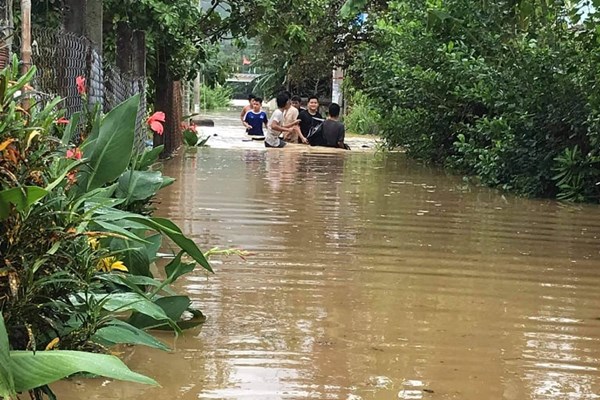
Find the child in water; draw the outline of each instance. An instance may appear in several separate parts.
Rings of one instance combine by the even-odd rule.
[[[262,102],[262,98],[257,97],[252,100],[252,109],[248,111],[244,117],[243,123],[246,128],[246,131],[248,135],[264,137],[263,126],[267,126],[268,120],[267,114],[261,110]]]

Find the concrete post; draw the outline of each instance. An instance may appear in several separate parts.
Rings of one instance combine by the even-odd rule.
[[[142,77],[146,75],[146,52],[145,31],[134,31],[132,38],[132,72],[135,77]]]
[[[87,3],[85,11],[85,36],[91,41],[94,48],[99,55],[102,55],[103,35],[103,0],[87,0]]]
[[[116,64],[122,73],[131,74],[132,72],[132,55],[133,51],[132,40],[132,30],[126,22],[121,21],[117,25],[116,52]]]
[[[63,23],[65,30],[80,36],[84,36],[86,32],[85,26],[86,20],[87,0],[64,0],[64,14]]]
[[[199,114],[200,112],[200,73],[197,73],[197,74],[194,80],[193,91],[193,114]]]

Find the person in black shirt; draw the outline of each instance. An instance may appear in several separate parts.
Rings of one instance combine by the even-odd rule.
[[[329,107],[329,114],[327,119],[323,123],[322,131],[325,144],[324,145],[328,147],[346,148],[344,143],[345,135],[345,128],[343,123],[339,122],[340,106],[336,103],[331,103]]]
[[[316,126],[323,121],[322,115],[318,112],[319,106],[319,102],[317,96],[312,96],[308,98],[307,108],[301,110],[298,117],[300,120],[300,129],[304,137],[307,137],[312,127]]]

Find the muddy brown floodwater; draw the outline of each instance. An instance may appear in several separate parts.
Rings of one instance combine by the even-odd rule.
[[[157,214],[170,217],[205,249],[215,246],[245,249],[253,254],[245,261],[235,257],[214,260],[216,275],[208,276],[200,270],[181,281],[177,289],[190,295],[208,317],[208,322],[174,341],[171,336],[161,336],[175,348],[171,354],[137,347],[123,355],[130,368],[154,377],[163,387],[157,388],[107,380],[73,380],[55,386],[60,399],[458,399],[467,400],[600,399],[600,207],[588,205],[572,206],[551,201],[522,199],[466,184],[458,177],[408,161],[402,153],[379,154],[372,151],[320,152],[303,148],[265,151],[258,142],[241,142],[239,128],[226,127],[235,123],[235,114],[218,115],[214,147],[183,154],[165,164],[165,173],[178,181],[162,193]]]

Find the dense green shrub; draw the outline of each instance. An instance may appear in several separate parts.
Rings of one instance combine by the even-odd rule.
[[[357,91],[351,95],[349,110],[347,114],[344,118],[345,127],[348,132],[359,134],[367,134],[376,135],[379,131],[379,115],[375,109],[371,106],[370,101],[361,91]]]
[[[232,98],[232,88],[225,86],[216,85],[212,87],[205,85],[201,85],[200,92],[200,98],[201,108],[204,110],[210,110],[228,107]]]
[[[478,176],[483,183],[534,196],[557,196],[563,200],[600,200],[599,147],[598,141],[600,104],[596,88],[598,84],[598,47],[595,30],[575,29],[565,23],[563,8],[556,4],[550,10],[537,10],[530,14],[511,8],[509,3],[474,3],[463,0],[452,0],[443,3],[402,1],[389,2],[389,10],[379,15],[373,27],[372,41],[364,45],[350,70],[353,86],[363,91],[381,116],[380,129],[389,146],[403,146],[412,156],[450,167],[464,173]]]
[[[145,383],[156,383],[151,379],[132,373],[116,358],[102,354],[113,344],[139,344],[166,350],[167,346],[146,331],[153,328],[169,328],[177,332],[205,321],[202,313],[191,306],[191,300],[186,295],[176,295],[169,287],[179,277],[192,271],[197,264],[212,272],[205,256],[193,241],[187,237],[169,219],[152,217],[148,204],[160,189],[172,183],[173,179],[163,176],[157,160],[162,148],[140,151],[134,147],[134,134],[140,95],[134,96],[102,116],[99,107],[84,107],[84,111],[65,119],[57,108],[61,98],[42,104],[28,85],[35,74],[35,67],[26,76],[19,76],[19,65],[15,58],[12,65],[0,72],[0,398],[15,399],[18,391],[30,391],[30,398],[53,397],[49,383],[81,371]],[[151,266],[158,259],[163,235],[172,240],[178,252],[165,267],[164,279],[155,279]],[[77,88],[87,106],[87,97],[84,77],[77,77]],[[163,128],[158,122],[165,119],[161,112],[154,115],[153,129]]]

